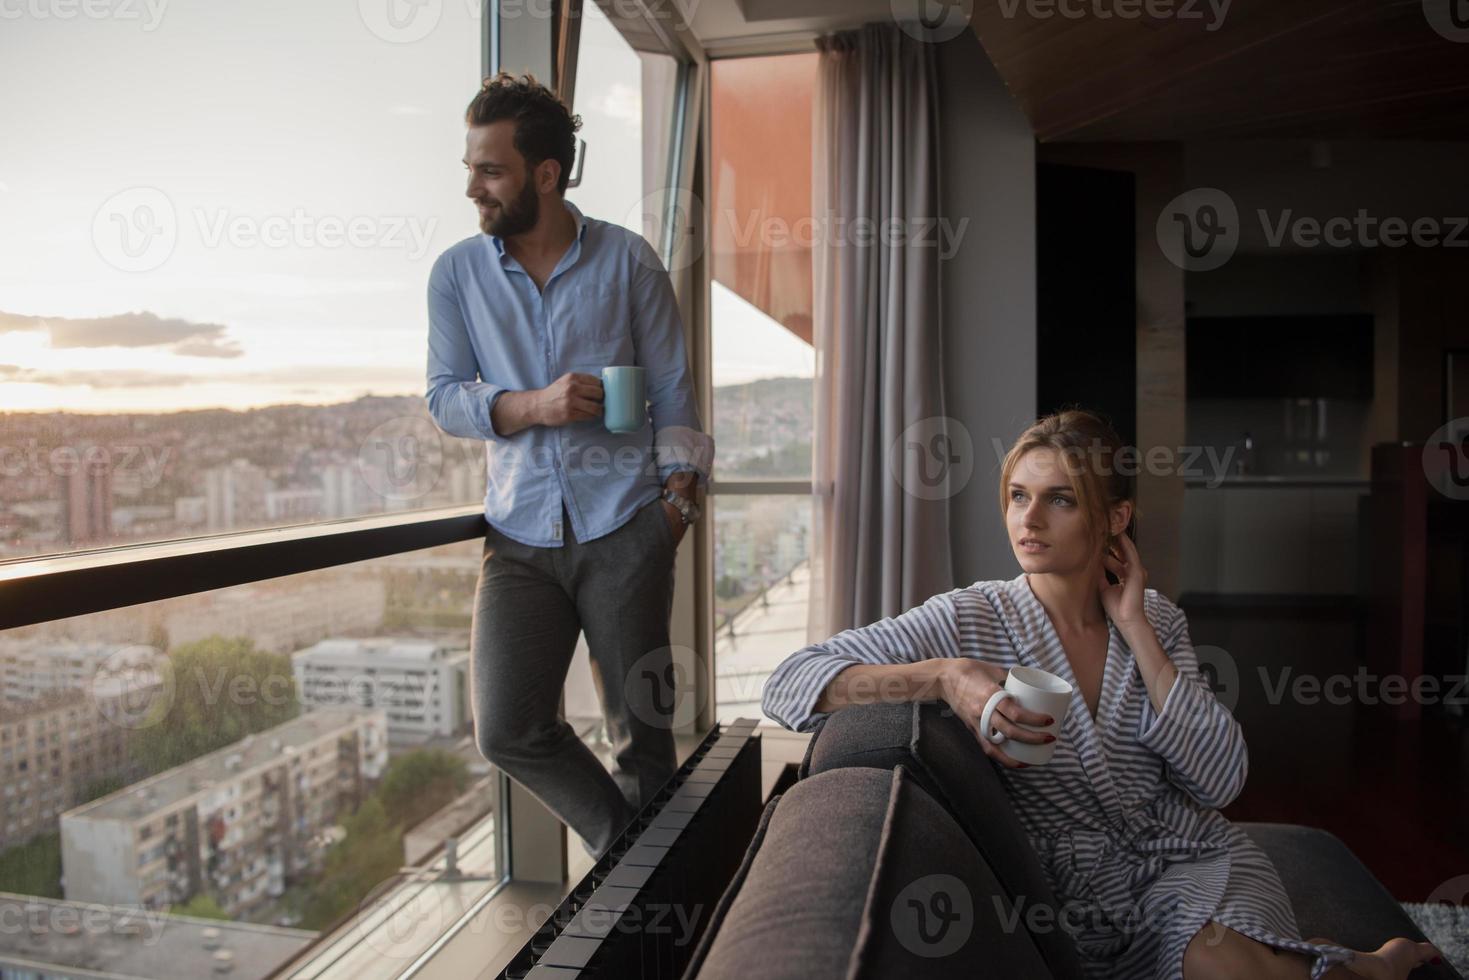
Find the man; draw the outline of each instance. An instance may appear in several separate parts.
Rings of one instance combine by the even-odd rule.
[[[537,796],[599,855],[677,768],[671,729],[672,699],[656,680],[668,677],[674,555],[689,523],[699,517],[696,488],[707,483],[714,448],[698,419],[676,301],[668,275],[646,240],[622,227],[588,218],[565,199],[579,121],[545,86],[503,73],[486,81],[466,111],[467,196],[478,206],[481,234],[456,244],[437,259],[429,281],[428,409],[448,434],[485,440],[487,447],[486,537],[472,629],[472,682],[477,741],[484,756]],[[559,714],[562,689],[580,631],[587,634],[593,674],[616,757],[611,775]],[[651,417],[638,432],[613,434],[602,424],[602,367],[644,366]]]

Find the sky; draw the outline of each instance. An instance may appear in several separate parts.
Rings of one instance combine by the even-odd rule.
[[[0,153],[0,410],[150,411],[344,401],[365,394],[423,394],[425,330],[424,289],[434,258],[477,231],[473,206],[464,196],[462,110],[479,85],[479,0],[289,2],[285,0],[28,0],[0,10],[0,131],[6,134]],[[640,198],[641,90],[638,59],[590,2],[583,36],[577,104],[590,150],[585,185],[569,195],[587,214],[625,224]],[[715,284],[715,385],[812,372],[811,350],[743,300]]]

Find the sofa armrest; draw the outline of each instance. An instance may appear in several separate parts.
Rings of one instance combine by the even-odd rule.
[[[846,707],[831,714],[814,735],[801,771],[804,777],[847,767],[906,768],[913,781],[948,810],[995,874],[1010,899],[1032,906],[1060,907],[989,757],[985,755],[967,726],[942,701],[910,704],[872,704]],[[1052,972],[1059,976],[1080,976],[1083,971],[1072,939],[1061,929],[1051,929],[1034,937]]]
[[[1052,977],[1030,932],[1013,926],[1017,913],[995,876],[951,816],[899,767],[893,769],[837,768],[800,781],[769,805],[738,874],[719,902],[684,980],[735,980],[753,976],[775,980],[877,980],[911,976],[934,980],[968,980],[979,975],[1048,980]]]

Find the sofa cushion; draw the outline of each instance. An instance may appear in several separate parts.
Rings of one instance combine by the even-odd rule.
[[[923,789],[946,807],[1003,885],[1007,898],[1029,895],[1028,905],[1056,909],[1059,905],[989,758],[983,753],[970,729],[941,701],[910,704],[875,704],[846,707],[831,714],[814,736],[801,767],[802,778],[851,766],[891,768],[903,764]],[[1037,933],[1034,938],[1052,972],[1059,976],[1081,976],[1082,968],[1073,942],[1065,930],[1053,929]]]
[[[1324,937],[1357,950],[1374,950],[1390,938],[1401,936],[1424,942],[1425,936],[1394,898],[1338,837],[1324,830],[1288,824],[1242,822],[1236,825],[1267,854],[1278,872],[1292,906],[1302,938]],[[1446,963],[1436,966],[1426,964],[1413,972],[1414,980],[1460,979],[1460,974]]]
[[[902,976],[971,978],[979,974],[1036,978],[1051,977],[1029,932],[1013,926],[1013,911],[995,876],[947,811],[916,785],[905,766],[892,769],[838,768],[800,781],[768,806],[742,865],[718,905],[685,977],[707,980],[753,977],[798,980],[871,980]]]

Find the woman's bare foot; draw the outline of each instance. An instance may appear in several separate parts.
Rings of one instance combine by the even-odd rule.
[[[1358,952],[1352,960],[1344,965],[1348,971],[1371,980],[1404,980],[1416,966],[1441,956],[1440,952],[1429,942],[1420,943],[1404,938],[1394,938],[1383,944],[1377,951],[1370,953]]]

